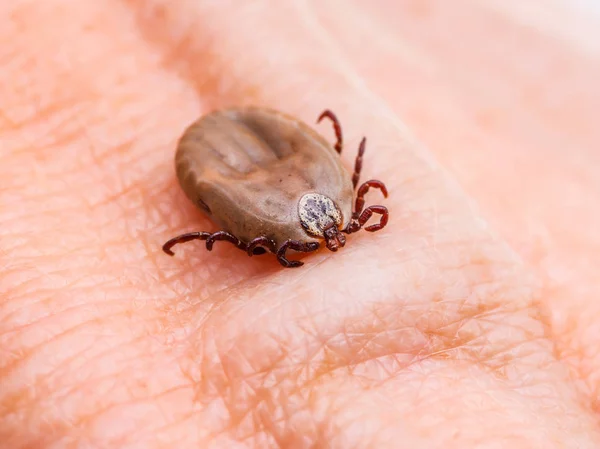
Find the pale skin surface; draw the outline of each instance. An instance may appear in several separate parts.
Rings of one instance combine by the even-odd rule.
[[[12,0],[0,6],[0,180],[0,440],[9,448],[160,448],[217,447],[598,448],[600,443],[597,411],[600,374],[600,232],[600,132],[598,128],[600,61],[596,18],[567,14],[551,3],[538,15],[540,2],[521,2],[517,10],[494,0],[455,2],[322,2],[174,2],[63,1],[33,2]],[[249,258],[226,243],[207,254],[200,243],[178,248],[173,259],[159,249],[164,241],[183,231],[214,229],[178,189],[173,166],[174,145],[182,130],[204,111],[238,104],[262,104],[284,110],[312,123],[325,107],[337,112],[345,132],[344,160],[350,168],[362,135],[368,138],[363,177],[385,180],[391,195],[385,202],[374,192],[366,204],[385,203],[392,215],[385,231],[354,234],[338,254],[322,251],[304,258],[305,267],[286,271],[270,256]],[[317,127],[334,142],[329,124]]]

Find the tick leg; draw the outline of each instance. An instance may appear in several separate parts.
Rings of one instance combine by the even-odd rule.
[[[319,243],[315,242],[310,242],[306,243],[298,241],[292,240],[287,240],[279,249],[277,252],[277,258],[281,265],[287,268],[291,268],[298,267],[302,266],[304,263],[300,261],[292,261],[288,260],[285,256],[288,249],[292,249],[296,251],[303,252],[311,252],[317,250],[319,247]]]
[[[246,245],[235,236],[225,231],[219,231],[209,235],[206,239],[206,247],[208,251],[212,251],[213,245],[215,241],[223,241],[221,240],[227,241],[237,246],[240,250],[246,251]]]
[[[317,123],[319,123],[322,119],[326,117],[330,119],[333,123],[335,133],[337,142],[334,146],[335,150],[339,153],[341,153],[343,144],[343,140],[341,126],[336,116],[333,112],[329,110],[325,110],[318,118]]]
[[[353,216],[354,219],[358,219],[363,209],[365,201],[364,197],[368,191],[371,187],[380,189],[386,199],[388,195],[387,189],[384,183],[378,180],[369,180],[362,184],[358,189],[357,194]]]
[[[264,237],[258,237],[249,242],[246,249],[248,256],[258,255],[263,254],[267,252],[267,250],[276,253],[275,245],[274,241],[263,236]]]
[[[363,137],[359,145],[359,149],[355,161],[354,173],[352,178],[353,188],[357,186],[360,178],[360,174],[362,170],[363,156],[365,151],[366,145],[366,137]]]
[[[289,261],[285,256],[286,250],[289,248],[297,251],[308,252],[318,249],[319,244],[315,242],[306,243],[290,240],[286,241],[282,247],[277,250],[274,241],[264,236],[258,237],[246,244],[232,234],[225,231],[219,231],[214,233],[204,232],[194,232],[183,234],[171,239],[163,245],[163,250],[170,255],[175,255],[171,249],[174,245],[194,240],[205,240],[207,250],[212,251],[215,241],[227,241],[233,244],[239,249],[245,251],[250,256],[264,254],[268,251],[277,254],[277,258],[284,267],[297,267],[304,264],[298,261]]]
[[[174,252],[170,249],[177,244],[188,242],[194,240],[206,240],[211,234],[207,232],[192,232],[180,235],[171,239],[164,244],[162,248],[165,253],[172,256],[174,255]]]
[[[374,232],[379,230],[386,226],[388,221],[389,215],[387,208],[383,206],[379,205],[375,205],[367,208],[361,213],[358,222],[359,226],[362,228],[367,221],[372,217],[373,213],[377,213],[381,215],[380,222],[376,224],[365,227],[364,229],[369,232]]]

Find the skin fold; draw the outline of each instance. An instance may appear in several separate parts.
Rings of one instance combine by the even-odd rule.
[[[553,1],[301,1],[273,2],[118,0],[95,2],[11,0],[0,5],[0,247],[0,442],[7,448],[501,448],[599,448],[598,401],[600,374],[600,208],[600,83],[600,16]],[[384,201],[376,191],[368,195],[367,204],[383,204],[391,211],[389,224],[382,232],[353,234],[337,254],[326,250],[304,257],[305,267],[285,271],[272,256],[251,257],[221,241],[210,254],[200,243],[178,247],[174,258],[161,252],[163,242],[184,231],[217,231],[188,201],[176,182],[173,160],[176,142],[186,126],[211,109],[250,104],[274,107],[312,124],[326,107],[337,113],[344,131],[343,161],[351,169],[361,137],[368,137],[362,178],[384,180],[391,195]],[[331,125],[314,125],[333,144]]]

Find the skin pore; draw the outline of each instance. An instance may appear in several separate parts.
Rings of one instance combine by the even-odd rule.
[[[14,0],[1,7],[0,47],[0,262],[0,440],[10,448],[334,447],[413,448],[599,448],[598,401],[600,362],[600,281],[596,273],[600,260],[600,198],[597,113],[600,108],[598,18],[566,9],[557,2],[515,2],[377,1],[241,2],[132,0],[29,2]],[[189,243],[172,259],[160,247],[172,235],[212,226],[185,198],[174,177],[173,150],[184,127],[206,111],[238,104],[269,104],[312,124],[325,107],[336,112],[344,128],[344,160],[350,170],[362,136],[369,137],[362,178],[385,180],[390,221],[381,232],[347,234],[344,249],[305,255],[311,262],[296,270],[282,269],[274,258],[248,257],[235,248],[216,242],[213,252]],[[330,124],[314,125],[333,142]],[[368,193],[367,203],[381,203],[380,192]]]

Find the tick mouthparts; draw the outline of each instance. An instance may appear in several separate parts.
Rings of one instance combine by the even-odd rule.
[[[346,242],[345,236],[338,231],[337,228],[332,228],[325,231],[326,243],[327,248],[332,252],[336,252],[340,247],[344,247]]]

